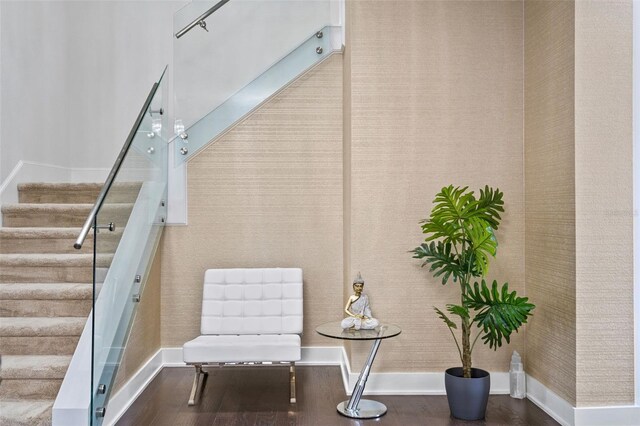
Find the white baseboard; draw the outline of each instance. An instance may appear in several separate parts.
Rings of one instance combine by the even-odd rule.
[[[576,408],[535,379],[527,374],[527,398],[564,426],[640,426],[640,406]],[[115,424],[163,367],[188,367],[182,360],[182,348],[161,348],[139,371],[110,398],[104,425],[110,426]],[[365,395],[445,395],[443,373],[374,373],[369,374]],[[302,347],[302,359],[296,365],[335,365],[340,367],[346,394],[350,395],[359,374],[351,371],[349,360],[343,347]],[[505,372],[491,372],[491,394],[509,394],[509,374]]]
[[[640,406],[615,406],[593,407],[574,407],[568,402],[550,390],[534,378],[527,374],[527,398],[534,403],[563,426],[640,426]]]
[[[640,426],[640,406],[609,406],[607,407],[595,407],[575,408],[575,425],[582,426]]]
[[[134,375],[127,383],[120,388],[120,390],[110,397],[108,407],[103,424],[109,426],[115,424],[161,370],[163,367],[163,350],[159,349]]]
[[[398,373],[371,373],[367,381],[365,394],[374,395],[446,395],[443,372],[428,372],[420,373],[400,372]],[[509,373],[505,372],[490,372],[491,383],[490,394],[509,394]],[[346,392],[350,394],[356,383],[360,372],[351,372],[349,375],[349,384]]]
[[[534,378],[527,374],[526,378],[527,382],[527,398],[539,407],[563,426],[571,426],[575,424],[574,413],[574,407],[568,402],[549,389]]]

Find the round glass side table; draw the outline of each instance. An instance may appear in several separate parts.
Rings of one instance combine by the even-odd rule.
[[[316,332],[324,336],[337,339],[348,340],[372,340],[373,344],[366,362],[361,371],[351,396],[349,400],[341,402],[337,407],[337,411],[341,414],[347,417],[360,419],[379,418],[387,412],[387,407],[383,404],[374,400],[361,399],[372,365],[381,342],[384,339],[395,337],[401,333],[400,327],[390,324],[381,324],[374,329],[364,330],[365,329],[356,330],[352,328],[348,329],[342,329],[340,320],[323,324],[316,328]]]

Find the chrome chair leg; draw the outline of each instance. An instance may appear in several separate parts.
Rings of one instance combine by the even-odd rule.
[[[197,398],[201,396],[204,385],[208,374],[206,371],[202,371],[202,366],[203,365],[199,364],[194,365],[196,370],[195,372],[193,384],[188,403],[189,407],[195,405]]]
[[[295,366],[295,362],[291,362],[290,365],[290,403],[296,403],[296,387]]]

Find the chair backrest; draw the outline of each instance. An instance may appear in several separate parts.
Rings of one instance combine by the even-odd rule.
[[[205,272],[202,307],[201,334],[301,334],[303,327],[303,279],[302,270],[298,268],[238,268],[236,269],[210,269]]]

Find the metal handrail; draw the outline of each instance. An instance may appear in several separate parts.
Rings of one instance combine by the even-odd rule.
[[[230,0],[221,0],[212,7],[198,17],[189,24],[175,34],[176,39],[181,37],[196,26],[198,25],[207,31],[206,24],[204,20],[212,14],[229,1]]]
[[[137,132],[159,86],[159,82],[154,83],[148,96],[129,134],[126,141],[117,158],[101,190],[91,211],[88,216],[74,245],[74,249],[81,249],[84,242],[92,226],[97,214],[103,203],[127,154]]]

